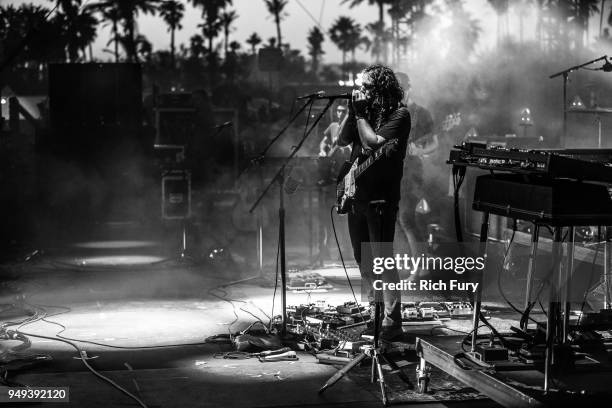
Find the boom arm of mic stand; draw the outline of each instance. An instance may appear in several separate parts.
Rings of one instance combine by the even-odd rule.
[[[333,103],[334,99],[330,99],[325,106],[321,111],[311,126],[306,132],[303,137],[290,154],[274,176],[268,185],[261,194],[249,210],[251,214],[263,198],[271,187],[284,173],[286,168],[291,160],[299,150],[314,129],[327,111]]]
[[[567,69],[551,75],[549,78],[550,79],[560,76],[564,77],[563,78],[563,111],[562,130],[562,134],[561,147],[564,147],[567,137],[567,87],[568,77],[569,73],[573,71],[602,60],[607,61],[607,55],[603,56],[598,58],[579,65],[574,66]]]
[[[556,73],[549,76],[549,79],[551,79],[568,73],[594,63],[603,60],[607,60],[607,55],[598,58],[579,65],[574,66],[562,71]]]
[[[263,150],[255,159],[257,161],[265,157],[266,153],[271,147],[297,118],[307,107],[313,103],[315,97],[311,97],[306,101],[294,115],[287,123],[278,133],[266,146]],[[252,167],[252,161],[250,165],[246,167],[239,173],[238,178],[240,178],[243,173],[248,169]]]

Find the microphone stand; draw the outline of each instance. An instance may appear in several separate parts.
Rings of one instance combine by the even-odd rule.
[[[562,142],[560,147],[565,147],[565,144],[567,136],[567,91],[568,75],[572,72],[589,65],[603,60],[607,62],[607,55],[598,58],[579,65],[577,65],[556,73],[549,76],[549,80],[559,76],[563,76],[563,111],[562,134]]]
[[[237,179],[241,177],[243,173],[250,169],[255,164],[260,162],[265,156],[267,152],[271,147],[285,132],[289,127],[302,113],[308,106],[312,104],[317,95],[312,95],[300,108],[287,123],[278,133],[266,146],[259,155],[254,158],[250,159],[250,164],[239,172]]]
[[[242,175],[254,167],[257,166],[259,170],[258,174],[259,176],[260,184],[263,184],[263,177],[262,173],[261,162],[267,152],[271,147],[285,132],[289,127],[308,106],[312,104],[317,95],[312,95],[290,119],[287,123],[256,157],[249,160],[249,165],[240,170],[234,182],[236,186]],[[257,248],[258,263],[259,271],[257,275],[240,280],[240,282],[244,282],[263,278],[263,231],[261,215],[258,215],[257,228],[257,239],[258,243]],[[265,193],[265,191],[253,207],[248,212],[252,213],[255,207]]]
[[[296,154],[327,111],[333,103],[336,98],[329,98],[327,104],[319,113],[312,125],[307,129],[299,143],[293,149],[275,175],[249,210],[252,213],[266,195],[274,183],[278,183],[279,189],[279,246],[281,285],[281,306],[282,310],[281,323],[281,337],[286,336],[286,262],[285,239],[285,209],[284,205],[285,175],[286,169],[292,159]],[[300,112],[308,105],[312,104],[316,97],[313,97],[303,106]],[[264,151],[268,149],[271,144],[269,144]],[[295,119],[296,115],[289,123]]]

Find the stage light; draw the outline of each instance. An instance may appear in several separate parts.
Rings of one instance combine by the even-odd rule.
[[[476,128],[472,127],[470,127],[464,136],[464,141],[468,141],[471,139],[475,139],[479,136],[477,131]]]
[[[521,111],[520,116],[520,120],[519,124],[523,129],[523,137],[527,137],[527,128],[531,126],[533,126],[530,110],[529,108],[525,108]]]
[[[358,73],[354,82],[356,86],[361,86],[362,84],[362,79],[363,73]]]
[[[583,102],[580,97],[581,96],[576,95],[573,99],[570,105],[570,109],[584,109],[585,107]]]
[[[345,82],[343,80],[339,80],[338,83],[339,86],[345,86]]]
[[[215,248],[211,250],[209,254],[209,258],[213,259],[222,257],[224,254],[224,248]]]
[[[5,98],[0,98],[0,104],[5,104],[7,103],[7,99]]]
[[[520,125],[525,126],[529,126],[533,125],[530,110],[529,108],[525,108],[521,111],[520,116]]]

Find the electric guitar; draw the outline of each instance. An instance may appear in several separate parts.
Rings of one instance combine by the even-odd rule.
[[[336,209],[338,214],[346,214],[350,208],[350,204],[354,197],[356,192],[356,179],[364,172],[375,162],[384,156],[387,156],[390,151],[397,145],[398,139],[392,139],[384,144],[370,155],[363,163],[359,164],[357,157],[353,162],[347,161],[344,164],[337,179],[336,198]]]

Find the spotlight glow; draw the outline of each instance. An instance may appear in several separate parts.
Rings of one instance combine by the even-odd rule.
[[[92,267],[99,266],[130,266],[150,264],[166,260],[167,258],[159,256],[149,255],[112,255],[108,256],[97,256],[74,258],[65,262],[78,266],[88,266]]]

